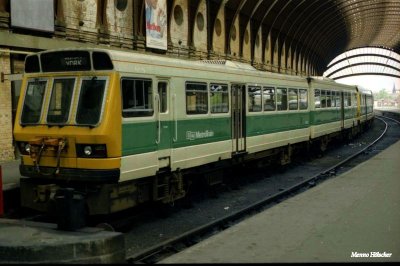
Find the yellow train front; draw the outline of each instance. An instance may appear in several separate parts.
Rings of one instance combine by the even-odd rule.
[[[25,71],[14,129],[14,136],[22,156],[20,168],[21,175],[28,178],[21,178],[21,206],[43,211],[48,211],[49,203],[54,202],[54,197],[58,189],[72,187],[81,193],[89,194],[87,205],[91,214],[110,213],[110,207],[108,203],[110,193],[104,193],[100,190],[107,189],[107,184],[114,184],[118,182],[120,174],[121,140],[121,129],[120,106],[114,102],[120,100],[120,90],[111,88],[118,87],[119,79],[118,74],[114,71],[112,62],[105,52],[91,50],[65,51],[61,50],[49,53],[44,52],[34,55],[28,56],[25,63]]]

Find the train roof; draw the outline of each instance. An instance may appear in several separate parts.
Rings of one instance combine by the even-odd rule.
[[[372,90],[366,88],[359,85],[357,85],[358,91],[363,94],[372,95],[372,93],[373,95]]]
[[[361,93],[364,94],[372,95],[373,94],[372,91],[366,88],[359,85],[351,85],[347,84],[339,83],[332,79],[326,77],[318,76],[314,76],[307,78],[310,80],[318,81],[320,82],[332,84],[339,84],[340,86],[347,87],[355,89]]]
[[[332,79],[327,77],[321,76],[310,76],[309,79],[311,80],[322,81],[326,82],[337,83]]]
[[[130,51],[114,49],[100,48],[93,48],[71,47],[72,48],[54,49],[38,52],[39,55],[48,53],[66,51],[78,51],[101,52],[107,53],[112,61],[116,71],[126,71],[127,67],[126,66],[127,63],[137,63],[142,66],[165,67],[175,67],[184,69],[208,71],[212,72],[216,70],[234,74],[239,72],[244,75],[248,74],[249,75],[267,78],[277,79],[281,79],[304,82],[306,81],[306,77],[302,76],[296,76],[270,72],[258,70],[249,64],[245,63],[227,60],[198,60],[178,58],[165,55],[155,55],[137,51]]]
[[[345,83],[339,83],[332,79],[326,77],[320,76],[312,76],[308,77],[308,79],[309,82],[314,82],[318,84],[317,86],[321,85],[325,85],[329,87],[333,87],[332,86],[339,88],[339,87],[342,88],[349,89],[357,91],[358,90],[357,86],[353,85],[343,84]]]

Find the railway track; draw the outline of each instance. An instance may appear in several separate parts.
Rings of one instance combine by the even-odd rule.
[[[127,249],[127,263],[155,263],[165,258],[181,251],[197,243],[210,236],[215,234],[256,213],[264,210],[282,201],[314,186],[333,176],[335,176],[362,162],[373,156],[400,139],[400,122],[394,119],[380,116],[376,116],[377,122],[382,123],[383,129],[380,134],[355,152],[342,158],[337,162],[323,169],[312,175],[292,184],[288,187],[278,189],[277,193],[267,196],[247,206],[231,212],[206,223],[190,229],[148,247],[136,249],[134,252],[129,252],[129,243]],[[126,238],[132,236],[127,232]]]

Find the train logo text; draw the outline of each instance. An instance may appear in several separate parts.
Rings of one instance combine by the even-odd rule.
[[[194,132],[195,131],[187,131],[186,134],[186,139],[189,140],[193,140],[206,138],[213,137],[215,132],[207,130],[203,132],[198,131]]]

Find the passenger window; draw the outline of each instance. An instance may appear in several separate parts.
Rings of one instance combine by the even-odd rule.
[[[261,87],[255,86],[249,86],[248,89],[248,104],[249,112],[261,112],[262,108],[262,102]]]
[[[265,111],[275,111],[276,107],[275,100],[275,88],[271,87],[265,87],[264,86],[263,91],[264,110]]]
[[[308,94],[306,89],[300,89],[299,92],[299,98],[300,110],[306,110],[308,107]]]
[[[332,106],[332,102],[331,91],[326,91],[326,103],[327,103],[326,107],[330,107]]]
[[[351,107],[352,105],[351,97],[351,93],[347,93],[348,102],[348,106]]]
[[[159,112],[162,113],[166,113],[167,111],[167,103],[168,99],[167,88],[167,82],[159,82],[158,85],[158,92],[160,99],[160,108]]]
[[[228,113],[229,109],[229,101],[228,86],[225,84],[210,84],[210,97],[211,113]]]
[[[122,78],[122,98],[123,104],[122,117],[135,117],[152,116],[154,112],[153,106],[152,89],[152,81],[149,79],[138,79]]]
[[[321,102],[320,91],[319,89],[315,89],[314,94],[314,102],[315,108],[321,108]]]
[[[340,99],[340,92],[336,91],[337,92],[333,92],[335,99],[335,107],[339,107],[341,106]]]
[[[278,111],[283,110],[287,110],[287,89],[285,88],[278,88],[277,91],[277,109]]]
[[[208,99],[207,84],[203,83],[186,83],[186,106],[187,114],[207,114],[208,112]]]
[[[325,90],[321,90],[321,98],[320,96],[321,100],[321,108],[326,108],[327,104],[326,99],[326,92]]]
[[[367,99],[367,104],[370,108],[373,104],[373,101],[372,96],[368,96]]]
[[[297,110],[298,108],[298,89],[289,88],[289,110]]]

